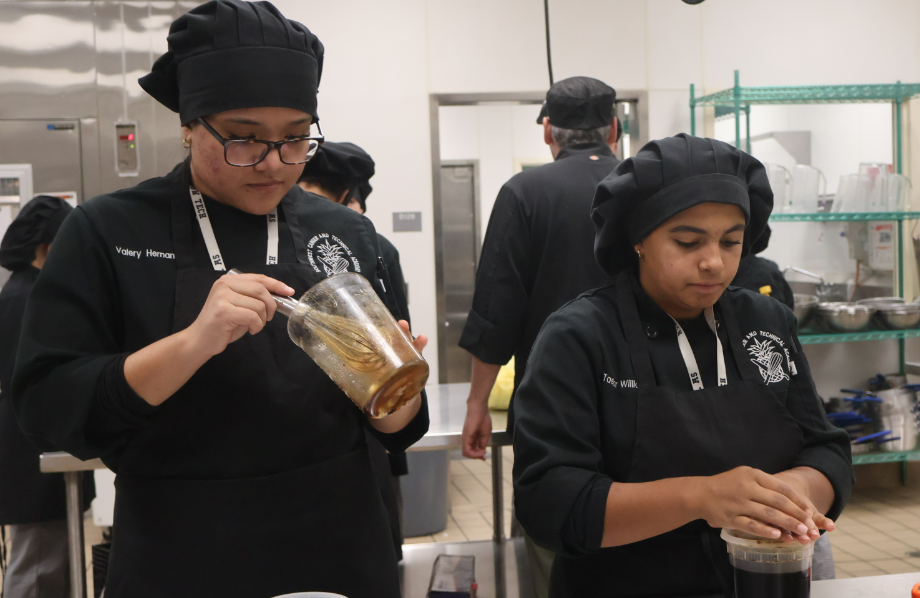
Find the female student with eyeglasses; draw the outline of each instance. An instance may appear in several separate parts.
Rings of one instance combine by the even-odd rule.
[[[156,596],[268,597],[296,591],[331,591],[353,597],[400,597],[397,564],[386,515],[368,461],[365,427],[392,451],[404,450],[427,431],[428,410],[423,396],[384,419],[369,421],[287,335],[285,318],[276,316],[271,294],[298,295],[328,276],[346,271],[362,274],[388,303],[374,227],[365,217],[295,186],[304,166],[322,142],[315,99],[323,64],[323,45],[304,25],[288,20],[268,2],[213,0],[194,9],[171,24],[169,49],[139,83],[148,93],[181,116],[183,143],[191,155],[167,175],[83,203],[65,222],[30,299],[12,390],[21,426],[33,439],[83,458],[100,457],[117,475],[114,541],[105,593],[108,598]],[[249,273],[228,277],[230,267]]]

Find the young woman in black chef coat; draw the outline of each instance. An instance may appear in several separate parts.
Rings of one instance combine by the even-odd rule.
[[[776,300],[729,285],[741,258],[763,231],[772,208],[772,194],[763,166],[749,155],[718,141],[680,135],[648,144],[599,185],[592,210],[597,229],[595,252],[599,265],[616,278],[614,284],[582,295],[552,315],[541,331],[516,398],[514,479],[517,517],[534,540],[558,553],[551,576],[551,596],[584,598],[616,596],[732,596],[732,577],[720,528],[732,528],[766,537],[808,543],[830,529],[848,498],[853,480],[847,434],[828,424],[798,340],[793,312]]]
[[[287,335],[285,318],[277,315],[269,293],[297,296],[332,274],[359,272],[388,300],[378,275],[376,233],[368,220],[349,209],[304,192],[294,184],[322,138],[310,137],[324,47],[303,25],[287,20],[270,3],[217,0],[200,6],[172,23],[168,51],[140,83],[149,94],[179,113],[191,159],[166,176],[85,202],[66,220],[30,299],[12,389],[23,430],[82,458],[99,457],[118,474],[113,547],[106,588],[107,598],[158,596],[265,597],[299,591],[329,591],[355,598],[399,597],[398,571],[383,504],[369,465],[364,430],[367,426],[389,450],[403,450],[423,435],[429,422],[424,398],[417,397],[402,410],[382,420],[369,421]],[[228,277],[224,269],[237,268],[250,274]]]

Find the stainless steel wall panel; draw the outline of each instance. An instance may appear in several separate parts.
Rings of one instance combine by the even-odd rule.
[[[45,2],[0,2],[0,118],[78,118],[96,115],[95,85],[96,81],[94,41],[93,7],[91,2],[85,1]]]
[[[0,145],[0,163],[32,163],[33,185],[33,193],[38,194],[53,192],[76,191],[79,195],[79,199],[83,199],[80,152],[80,125],[79,120],[45,119],[35,120],[0,120],[0,137],[3,141]]]

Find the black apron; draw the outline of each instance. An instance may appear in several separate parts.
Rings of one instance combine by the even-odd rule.
[[[778,398],[769,389],[743,349],[742,338],[728,300],[720,299],[719,304],[728,339],[743,381],[696,391],[683,391],[657,386],[648,350],[648,341],[639,316],[628,273],[622,272],[617,279],[617,303],[638,387],[635,443],[627,483],[639,483],[686,476],[713,476],[744,465],[772,474],[787,470],[804,445],[801,430]],[[628,545],[604,549],[583,558],[556,557],[552,571],[550,595],[555,598],[630,597],[647,596],[681,598],[709,596],[733,597],[733,577],[724,541],[719,536],[721,530],[710,527],[701,519],[661,535]]]
[[[327,591],[353,598],[400,598],[397,562],[386,515],[370,465],[363,432],[357,429],[354,449],[313,464],[307,455],[291,455],[292,469],[258,477],[219,479],[158,479],[118,477],[113,547],[105,594],[108,598],[177,597],[265,598],[294,592]],[[304,423],[302,434],[322,435],[328,432],[309,418],[310,410],[334,401],[349,401],[287,335],[285,317],[277,316],[258,335],[244,335],[200,369],[166,404],[151,424],[183,434],[186,421],[201,421],[203,409],[213,410],[214,426],[230,417],[243,418],[253,435],[270,434],[287,410]],[[187,328],[198,316],[213,284],[224,273],[196,266],[192,253],[192,216],[187,187],[172,194],[173,239],[178,267],[173,332]],[[281,203],[293,237],[298,263],[248,268],[282,281],[302,293],[320,280],[308,263],[306,247],[289,195]],[[227,458],[259,461],[259,454],[227,455]]]

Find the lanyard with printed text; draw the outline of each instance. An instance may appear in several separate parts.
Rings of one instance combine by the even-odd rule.
[[[198,222],[209,253],[213,268],[217,271],[226,271],[225,263],[220,252],[202,195],[194,187],[190,187],[190,195]],[[277,207],[266,215],[268,234],[266,265],[278,265],[278,254],[279,240]]]
[[[704,388],[696,359],[688,339],[682,328],[676,320],[672,318],[676,326],[679,348],[687,368],[693,390],[700,390]],[[712,307],[708,307],[704,312],[707,323],[716,336],[718,387],[727,385],[726,369],[721,342],[717,332],[716,322],[714,316],[714,311]]]

